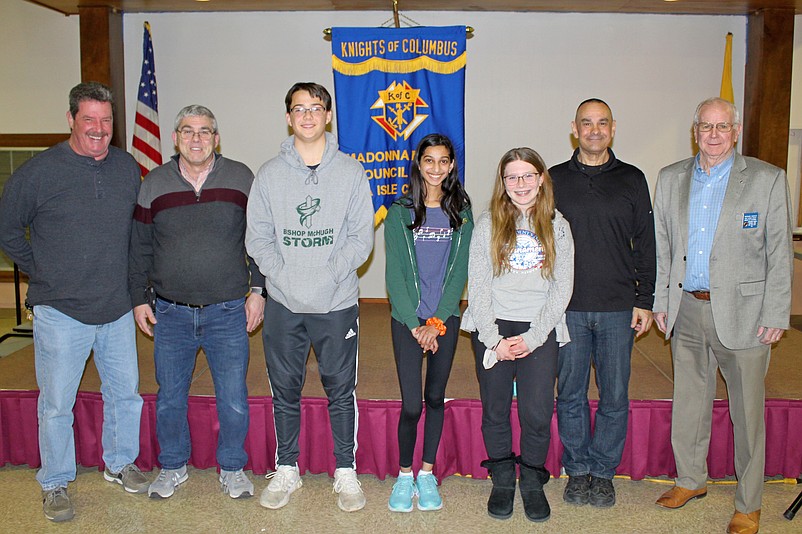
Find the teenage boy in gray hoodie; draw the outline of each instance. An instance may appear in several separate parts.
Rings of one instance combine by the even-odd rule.
[[[298,468],[301,396],[310,344],[314,347],[322,382],[328,398],[336,464],[334,488],[340,509],[349,512],[362,509],[366,503],[355,469],[357,407],[355,393],[358,350],[358,279],[356,271],[366,260],[372,249],[374,233],[371,194],[364,170],[360,163],[340,152],[335,137],[325,131],[332,118],[332,98],[324,86],[304,81],[293,85],[285,99],[287,121],[294,134],[282,143],[280,154],[263,165],[258,172],[250,193],[247,212],[246,248],[266,278],[267,299],[263,335],[266,364],[272,395],[277,444],[276,470],[270,483],[261,495],[260,504],[266,508],[277,509],[286,505],[292,493],[302,485]]]

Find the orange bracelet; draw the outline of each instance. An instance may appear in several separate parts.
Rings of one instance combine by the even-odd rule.
[[[431,326],[439,331],[439,336],[443,336],[446,334],[447,328],[443,322],[443,321],[436,317],[430,317],[426,322],[426,326]]]

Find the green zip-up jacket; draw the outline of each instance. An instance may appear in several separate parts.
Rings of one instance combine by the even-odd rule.
[[[403,198],[393,203],[388,211],[384,224],[384,233],[386,249],[386,286],[391,306],[392,317],[408,326],[411,330],[420,326],[416,311],[420,302],[420,282],[413,233],[408,227],[412,222],[410,209]],[[453,232],[442,295],[435,316],[444,322],[450,317],[460,315],[459,305],[467,279],[469,246],[473,228],[472,212],[469,207],[459,214],[463,220],[461,227]]]

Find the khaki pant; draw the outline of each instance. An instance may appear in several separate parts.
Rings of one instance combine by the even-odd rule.
[[[735,509],[743,513],[749,513],[761,508],[765,462],[765,421],[764,416],[765,386],[764,382],[770,359],[770,345],[740,350],[727,349],[721,343],[716,333],[710,302],[699,300],[684,292],[671,341],[675,377],[672,419],[672,442],[678,475],[676,485],[691,490],[704,488],[707,480],[707,458],[711,432],[712,408],[716,390],[716,370],[720,369],[727,386],[730,416],[733,424],[735,449],[735,469],[738,482],[735,499]]]

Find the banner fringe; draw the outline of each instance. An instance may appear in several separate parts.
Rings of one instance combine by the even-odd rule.
[[[466,52],[463,52],[460,56],[451,61],[445,62],[439,61],[427,56],[423,56],[409,60],[388,60],[383,58],[375,57],[359,63],[349,63],[342,60],[335,55],[332,55],[333,70],[347,76],[356,76],[363,75],[376,70],[387,73],[405,74],[425,70],[438,74],[453,74],[466,67]]]

